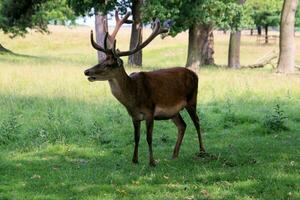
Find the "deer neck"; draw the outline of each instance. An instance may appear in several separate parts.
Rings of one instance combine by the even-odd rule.
[[[135,90],[135,86],[133,82],[129,76],[128,76],[123,67],[122,68],[119,72],[118,72],[114,78],[109,80],[109,84],[111,89],[112,94],[126,107],[131,110],[131,109],[129,108],[134,107],[134,103],[135,97],[134,98]]]

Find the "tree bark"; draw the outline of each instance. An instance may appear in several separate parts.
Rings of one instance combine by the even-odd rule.
[[[295,14],[297,9],[298,1],[299,0],[285,0],[283,4],[281,19],[280,32],[280,50],[278,64],[278,69],[277,71],[281,73],[290,73],[294,72],[295,68],[295,53],[296,51],[294,30],[295,22]]]
[[[241,67],[240,64],[240,51],[241,35],[241,31],[236,30],[238,31],[234,32],[231,32],[230,37],[228,55],[228,67],[235,69],[239,69]],[[245,0],[237,0],[237,3],[241,5],[244,4]]]
[[[241,31],[236,31],[238,32],[232,32],[230,35],[229,49],[228,54],[228,66],[229,68],[238,69],[240,68],[240,47],[241,35]]]
[[[106,32],[108,31],[107,16],[101,13],[99,13],[95,15],[95,24],[96,40],[99,45],[103,47],[104,45],[104,40]],[[101,52],[102,51],[97,51],[98,59],[98,61],[99,63],[105,59],[106,57],[105,53]]]
[[[213,29],[212,25],[210,25],[206,27],[205,26],[203,31],[206,32],[208,36],[208,40],[206,42],[205,40],[205,45],[203,50],[204,54],[204,65],[215,65],[214,54],[214,38]]]
[[[206,65],[212,65],[214,64],[214,60],[213,56],[214,52],[214,42],[213,27],[210,25],[201,25],[193,24],[189,29],[188,53],[187,61],[186,63],[186,67],[191,68],[194,70],[198,69],[199,66]]]
[[[142,30],[141,13],[140,9],[143,3],[143,0],[133,0],[132,3],[132,12],[133,20],[131,32],[130,45],[130,50],[136,47],[137,44],[141,44],[142,42]],[[136,53],[129,56],[128,60],[128,64],[131,66],[141,67],[142,65],[142,50],[141,50]],[[139,34],[141,34],[141,37],[139,37]]]

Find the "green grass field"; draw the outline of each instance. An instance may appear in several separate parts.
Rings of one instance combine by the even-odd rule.
[[[143,126],[140,147],[140,162],[137,166],[131,163],[133,148],[133,127],[125,108],[114,99],[106,82],[88,82],[82,71],[96,63],[96,53],[89,44],[89,29],[83,26],[71,29],[61,27],[51,27],[52,34],[46,35],[31,33],[25,38],[10,39],[0,33],[0,43],[20,55],[0,55],[0,199],[31,199],[86,199],[90,200],[101,199],[184,199],[188,200],[199,199],[300,199],[300,74],[285,75],[277,74],[269,67],[265,69],[235,71],[210,67],[205,67],[199,71],[198,111],[204,132],[204,142],[208,152],[216,157],[200,158],[196,156],[198,148],[196,132],[186,112],[182,112],[188,126],[179,157],[176,161],[171,158],[177,135],[177,129],[171,121],[156,121],[154,129],[154,155],[159,164],[154,168],[148,166],[148,148],[145,138],[145,127]],[[157,39],[144,50],[144,70],[149,70],[177,66],[185,66],[187,34],[182,34],[177,37],[164,40]],[[243,36],[241,62],[245,64],[253,63],[269,51],[277,49],[277,45],[257,45],[255,37]],[[226,65],[228,39],[229,35],[215,34],[216,63]],[[129,31],[124,29],[118,40],[119,49],[125,49],[128,45]],[[297,50],[297,63],[300,64],[300,51]],[[127,69],[128,73],[140,69]],[[300,49],[300,39],[297,37],[297,44]]]

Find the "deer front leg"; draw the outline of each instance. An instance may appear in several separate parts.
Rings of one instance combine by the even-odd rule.
[[[155,161],[153,157],[152,144],[152,135],[153,129],[154,119],[152,118],[147,120],[146,121],[147,137],[147,141],[149,149],[149,162],[150,166],[154,166],[156,165]]]
[[[132,162],[134,163],[138,163],[138,149],[140,137],[140,126],[141,122],[139,121],[137,121],[133,120],[134,130],[134,138],[135,144],[133,157]]]

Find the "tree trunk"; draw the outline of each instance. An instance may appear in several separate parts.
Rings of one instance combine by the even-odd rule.
[[[235,69],[239,69],[240,67],[240,47],[241,35],[241,31],[236,31],[238,32],[232,32],[230,35],[229,49],[228,54],[228,67]]]
[[[257,32],[260,37],[261,34],[261,26],[257,26]]]
[[[198,69],[199,66],[206,65],[212,65],[214,64],[214,60],[213,56],[214,52],[214,42],[213,29],[211,25],[195,25],[197,24],[190,26],[189,31],[188,52],[187,62],[186,63],[186,67],[191,68],[194,70]]]
[[[235,69],[239,69],[240,67],[240,51],[241,35],[241,31],[236,30],[238,31],[234,32],[231,32],[230,37],[228,55],[228,67]],[[244,4],[245,1],[243,0],[237,0],[237,3],[241,5]],[[251,32],[252,34],[252,31]]]
[[[99,13],[95,15],[95,24],[96,40],[99,45],[103,47],[104,45],[104,40],[106,32],[108,31],[107,16],[101,13]],[[98,61],[99,63],[105,59],[106,57],[105,53],[101,52],[102,51],[97,51],[98,59]]]
[[[280,33],[280,50],[278,64],[278,72],[283,73],[290,73],[294,71],[295,67],[295,53],[296,51],[294,30],[295,22],[295,15],[298,3],[298,0],[285,0],[283,5],[281,18]]]
[[[207,33],[208,37],[208,39],[209,40],[205,41],[205,45],[203,50],[204,54],[204,65],[215,65],[215,61],[213,55],[214,57],[214,40],[213,27],[210,25],[206,27],[205,26],[203,31]]]
[[[143,3],[143,0],[133,0],[132,5],[132,10],[133,20],[131,32],[130,45],[130,50],[136,47],[137,44],[141,44],[142,42],[142,30],[141,13],[140,9]],[[136,53],[132,55],[130,55],[128,59],[128,63],[130,66],[134,66],[141,67],[142,65],[142,50],[141,50]],[[139,34],[141,34],[141,37],[139,37]]]
[[[269,42],[268,39],[268,25],[266,25],[265,28],[265,43],[267,44]]]
[[[253,29],[251,27],[250,31],[250,35],[253,36]]]

